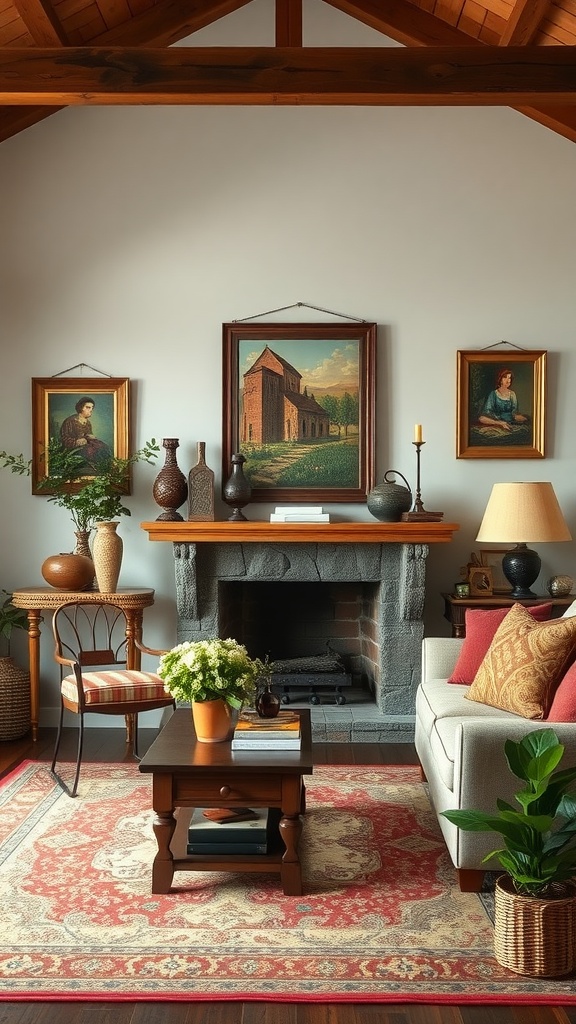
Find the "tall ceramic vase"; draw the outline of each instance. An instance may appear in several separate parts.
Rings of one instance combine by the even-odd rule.
[[[123,553],[123,543],[121,538],[117,533],[118,522],[98,522],[96,526],[97,530],[93,545],[93,559],[98,590],[102,593],[116,593]]]

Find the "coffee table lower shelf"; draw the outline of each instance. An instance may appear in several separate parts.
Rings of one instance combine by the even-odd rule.
[[[287,851],[280,833],[273,834],[271,840],[272,850],[267,854],[249,855],[245,854],[213,855],[187,854],[188,829],[194,808],[181,806],[175,809],[176,826],[169,847],[173,859],[167,859],[157,855],[153,867],[153,877],[152,892],[156,894],[165,894],[171,892],[174,872],[187,871],[237,872],[244,873],[263,873],[281,875],[283,880],[284,895],[302,895],[300,863],[298,859],[293,863],[283,861]],[[280,822],[280,813],[276,811],[278,822]],[[301,824],[299,820],[297,830],[300,831]]]

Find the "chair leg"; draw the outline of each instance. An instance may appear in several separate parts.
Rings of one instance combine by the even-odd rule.
[[[84,734],[84,715],[79,712],[79,724],[78,743],[76,769],[73,785],[69,795],[74,798],[77,794],[77,791],[80,773],[81,761],[82,757]]]
[[[53,775],[55,772],[55,767],[62,735],[64,712],[64,706],[61,699],[60,706],[60,713],[57,734],[50,771]]]
[[[138,714],[136,713],[133,717],[132,747],[133,755],[140,760],[138,753]]]
[[[461,892],[481,892],[482,885],[485,873],[483,870],[471,869],[457,869],[457,874],[459,886]]]

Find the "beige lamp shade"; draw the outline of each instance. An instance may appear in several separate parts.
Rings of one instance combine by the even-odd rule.
[[[565,521],[551,482],[516,482],[494,484],[476,540],[483,543],[514,544],[537,542],[547,542],[570,541],[572,537]]]

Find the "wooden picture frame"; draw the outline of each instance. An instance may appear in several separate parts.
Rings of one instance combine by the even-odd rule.
[[[492,570],[488,567],[482,566],[474,566],[469,571],[469,576],[468,580],[469,584],[471,597],[485,597],[492,596],[493,590]]]
[[[502,563],[502,558],[509,548],[496,548],[494,549],[483,549],[479,551],[480,558],[482,566],[490,568],[492,574],[493,590],[494,594],[507,594],[512,592],[512,586],[506,578],[503,572]]]
[[[222,479],[224,484],[230,475],[232,454],[240,452],[246,457],[244,472],[252,487],[251,502],[363,502],[374,485],[375,446],[374,441],[375,369],[377,324],[361,322],[352,324],[302,323],[223,324],[223,450]]]
[[[472,351],[462,350],[457,352],[457,458],[497,458],[512,459],[545,457],[545,432],[546,350],[492,351]]]
[[[129,379],[108,377],[88,378],[67,378],[32,378],[32,494],[52,494],[49,484],[50,470],[48,448],[51,439],[59,438],[65,446],[80,451],[86,449],[88,456],[81,479],[93,479],[97,474],[98,458],[104,458],[108,455],[122,459],[129,457]],[[92,403],[90,419],[91,432],[86,431],[85,416],[82,420],[78,405]],[[81,490],[81,482],[69,485],[71,492]],[[129,475],[123,493],[130,493]]]

